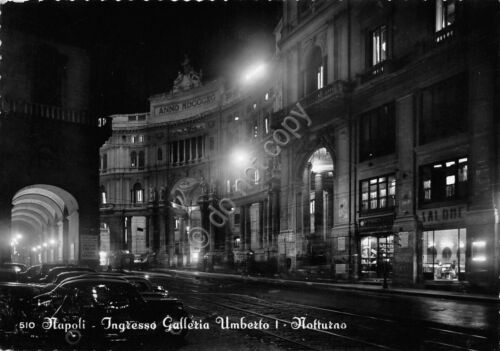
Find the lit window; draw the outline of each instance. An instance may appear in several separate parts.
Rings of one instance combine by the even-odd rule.
[[[371,65],[374,66],[386,60],[387,58],[387,30],[385,25],[381,25],[371,32],[371,38],[372,52]]]
[[[264,120],[265,128],[265,133],[268,134],[269,132],[269,119],[267,116]]]
[[[431,180],[424,180],[423,184],[424,194],[424,199],[426,200],[430,200],[431,198]]]
[[[255,103],[253,103],[253,109],[255,110],[257,108],[257,104]]]
[[[468,169],[467,158],[448,160],[441,162],[420,167],[421,180],[420,197],[423,203],[445,201],[466,198],[467,194]]]
[[[393,208],[395,205],[396,181],[395,176],[384,176],[361,181],[361,210],[363,211],[380,209]]]
[[[269,93],[266,93],[265,96],[265,100],[268,101],[269,97]]]
[[[106,191],[104,186],[101,186],[100,190],[101,194],[101,204],[107,204],[107,200]]]
[[[240,248],[241,241],[240,237],[235,237],[234,242],[234,248]]]
[[[136,183],[133,188],[132,195],[133,203],[143,203],[144,201],[144,191],[141,184],[140,183]]]
[[[446,177],[446,197],[453,197],[455,194],[455,175],[451,175]]]
[[[138,136],[134,135],[132,136],[131,137],[131,143],[136,143],[137,141],[137,137]]]
[[[436,0],[436,32],[454,24],[456,16],[456,0]]]
[[[322,88],[323,88],[324,84],[324,72],[323,65],[322,65],[318,68],[317,75],[317,88],[318,90]]]
[[[144,140],[144,136],[143,135],[139,135],[138,140],[138,142],[143,142]]]
[[[137,166],[137,153],[134,151],[132,151],[130,155],[130,167],[132,168],[136,168]]]

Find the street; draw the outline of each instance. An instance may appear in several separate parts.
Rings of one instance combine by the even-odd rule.
[[[280,287],[263,283],[251,284],[226,279],[222,280],[167,274],[150,273],[152,279],[160,281],[167,286],[173,296],[179,297],[193,316],[193,320],[208,321],[211,330],[190,330],[185,343],[178,349],[189,350],[202,346],[214,349],[224,348],[225,343],[237,336],[232,349],[284,350],[288,349],[321,350],[341,349],[388,350],[441,350],[458,349],[491,350],[498,337],[494,332],[497,326],[498,304],[477,302],[460,301],[412,296],[389,295],[355,291],[323,291],[313,288]],[[234,323],[234,330],[223,329],[219,316]],[[252,329],[244,327],[251,322],[264,323],[269,328]],[[218,335],[217,339],[210,341],[213,334]]]

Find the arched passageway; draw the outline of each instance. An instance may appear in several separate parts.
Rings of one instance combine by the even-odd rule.
[[[36,264],[44,262],[74,262],[78,260],[79,246],[79,209],[77,201],[70,193],[63,189],[55,186],[44,184],[38,184],[25,187],[18,191],[12,199],[11,230],[11,253],[13,261],[31,264]]]

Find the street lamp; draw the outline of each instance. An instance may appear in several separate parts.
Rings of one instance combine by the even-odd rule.
[[[267,66],[263,62],[259,62],[249,67],[245,72],[242,80],[244,85],[249,85],[253,83],[262,77],[263,77],[267,70]]]

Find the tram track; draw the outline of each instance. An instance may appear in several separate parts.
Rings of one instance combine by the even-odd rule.
[[[192,302],[195,297],[201,302],[240,313],[239,315],[249,315],[270,320],[281,320],[285,323],[290,323],[293,315],[305,315],[325,319],[336,319],[340,316],[345,319],[349,326],[347,335],[336,333],[330,337],[352,343],[348,348],[337,342],[329,343],[323,338],[316,344],[308,342],[305,349],[325,350],[325,345],[337,344],[336,349],[344,349],[351,350],[356,349],[429,350],[491,350],[495,342],[485,330],[483,336],[482,330],[449,326],[444,324],[406,318],[391,319],[381,316],[361,314],[353,312],[286,301],[266,300],[252,295],[214,292],[227,285],[198,279],[183,280],[182,284],[177,281],[174,285],[179,284],[179,291],[185,291],[180,296],[182,300]],[[277,333],[267,333],[269,337],[280,338],[293,343],[296,337],[292,335],[283,335],[282,329]],[[305,331],[301,330],[301,334],[318,335],[322,332],[309,330]],[[401,339],[407,340],[406,344],[401,344]]]

